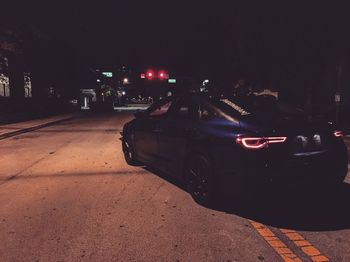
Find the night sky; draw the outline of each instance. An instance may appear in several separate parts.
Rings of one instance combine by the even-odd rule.
[[[227,74],[247,71],[256,76],[267,74],[271,71],[286,67],[298,67],[306,64],[306,69],[321,65],[333,59],[338,59],[347,52],[349,38],[347,30],[349,21],[345,6],[333,5],[326,5],[316,2],[302,5],[256,1],[245,4],[231,1],[225,3],[217,1],[188,1],[184,2],[176,1],[65,1],[49,0],[45,1],[12,1],[5,6],[5,19],[19,23],[32,24],[49,35],[58,42],[72,49],[78,55],[95,66],[112,66],[123,64],[142,67],[150,65],[164,66],[176,71],[191,74],[207,74],[211,72]]]

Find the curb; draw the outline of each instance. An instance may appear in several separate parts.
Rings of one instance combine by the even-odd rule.
[[[37,125],[32,127],[25,128],[15,131],[10,132],[3,134],[0,135],[0,140],[2,140],[11,137],[21,134],[33,131],[46,127],[60,123],[66,121],[79,117],[77,116],[70,116],[70,117],[53,121],[51,122],[46,123]]]

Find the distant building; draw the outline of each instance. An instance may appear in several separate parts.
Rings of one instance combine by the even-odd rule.
[[[90,109],[91,107],[91,103],[96,102],[97,100],[96,93],[95,89],[80,89],[80,93],[81,109]]]
[[[0,55],[0,97],[9,97],[10,95],[10,86],[8,72],[8,61],[7,57],[1,57]]]
[[[29,98],[32,97],[32,89],[31,74],[28,72],[24,72],[24,96],[25,98]]]

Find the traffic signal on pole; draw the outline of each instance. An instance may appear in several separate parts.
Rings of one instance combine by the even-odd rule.
[[[153,79],[164,80],[169,79],[169,74],[164,70],[160,70],[157,72],[151,69],[148,69],[146,72],[141,74],[140,77],[140,78],[144,79],[145,78],[149,80],[155,80]]]
[[[147,70],[146,74],[146,78],[149,80],[150,80],[154,79],[155,75],[154,71],[152,70]]]
[[[158,72],[158,79],[163,80],[170,78],[169,77],[168,73],[166,71],[162,70],[161,70],[159,71]]]

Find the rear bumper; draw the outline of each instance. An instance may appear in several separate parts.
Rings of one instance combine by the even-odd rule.
[[[311,157],[294,157],[284,161],[267,162],[252,163],[234,170],[219,172],[217,183],[219,191],[226,193],[234,192],[243,193],[254,191],[269,186],[299,186],[320,184],[329,183],[339,183],[345,180],[348,168],[348,161],[346,148],[335,153],[330,151],[324,154],[309,156]]]

